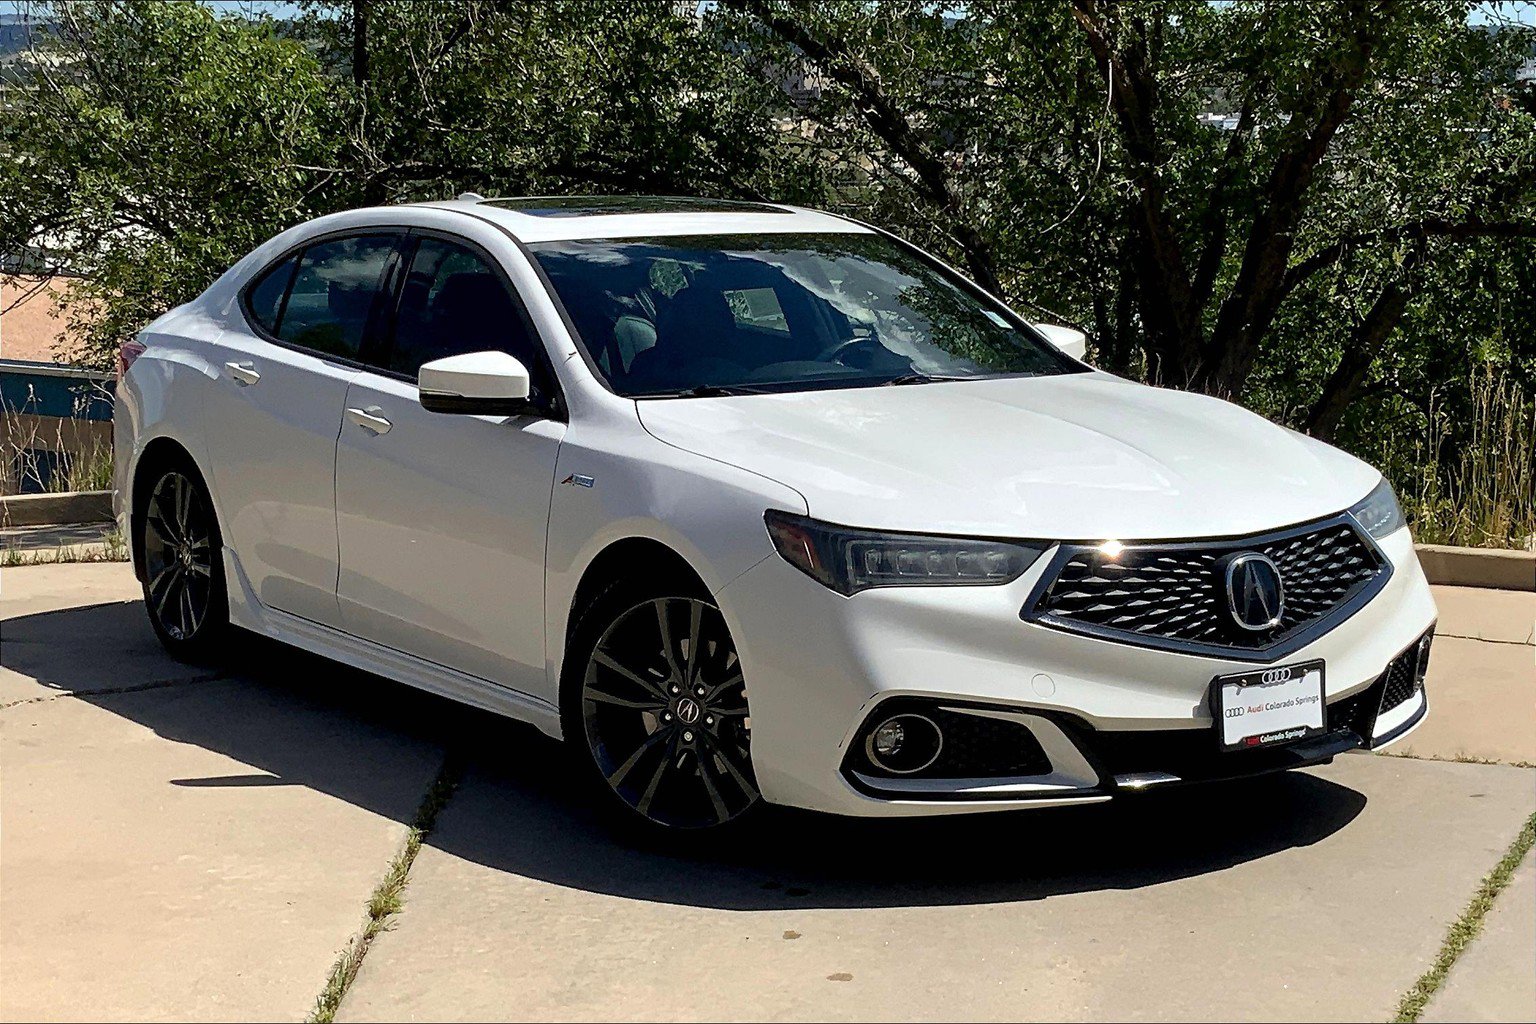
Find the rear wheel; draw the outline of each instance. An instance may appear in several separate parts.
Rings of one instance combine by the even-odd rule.
[[[182,660],[205,661],[214,653],[213,646],[229,622],[220,537],[210,498],[195,471],[177,464],[161,469],[151,485],[144,508],[139,540],[144,566],[143,590],[151,624],[163,645],[174,656]]]
[[[659,831],[718,828],[736,823],[761,803],[750,759],[751,722],[741,664],[722,614],[709,598],[675,590],[650,594],[639,588],[619,587],[601,596],[578,624],[571,653],[575,660],[567,699],[566,735],[582,749],[611,805],[632,822]]]

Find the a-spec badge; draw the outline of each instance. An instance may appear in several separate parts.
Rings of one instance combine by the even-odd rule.
[[[560,482],[565,485],[573,485],[588,488],[593,488],[595,480],[592,476],[577,474],[570,474],[566,478]]]

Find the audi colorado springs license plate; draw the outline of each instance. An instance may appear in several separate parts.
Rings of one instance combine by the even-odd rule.
[[[1259,748],[1298,740],[1325,732],[1324,662],[1318,660],[1218,677],[1213,681],[1213,710],[1219,724],[1222,749],[1227,751]]]

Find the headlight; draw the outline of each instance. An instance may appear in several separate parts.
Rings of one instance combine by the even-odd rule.
[[[977,539],[878,532],[838,526],[771,509],[765,513],[766,527],[781,557],[833,591],[849,596],[865,589],[888,586],[973,585],[1001,585],[1019,578],[1046,549],[1047,545]]]
[[[1383,478],[1366,498],[1352,507],[1348,512],[1368,534],[1375,538],[1383,538],[1403,527],[1405,521],[1397,500],[1389,483]]]

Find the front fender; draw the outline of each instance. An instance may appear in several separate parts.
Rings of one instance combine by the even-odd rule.
[[[551,692],[557,692],[573,598],[588,568],[603,551],[617,541],[640,537],[661,543],[685,559],[713,594],[774,550],[763,524],[763,512],[772,507],[805,514],[808,505],[797,490],[752,472],[676,448],[639,431],[573,425],[560,449],[551,503],[546,562],[546,669]],[[727,626],[737,629],[727,611]]]

